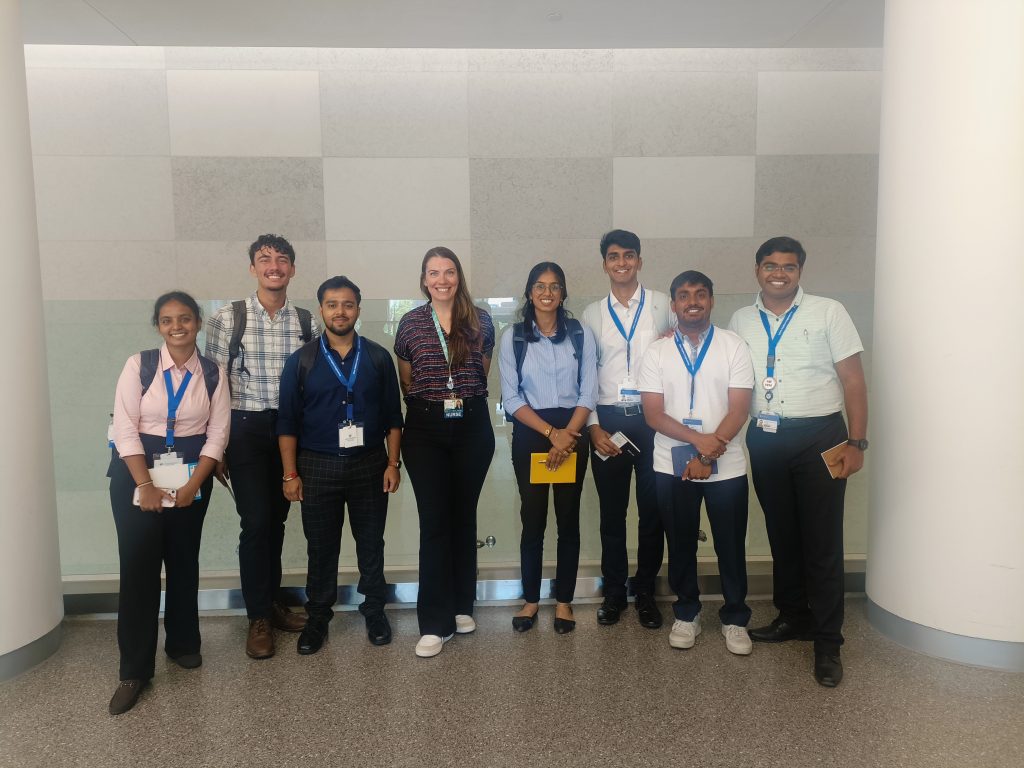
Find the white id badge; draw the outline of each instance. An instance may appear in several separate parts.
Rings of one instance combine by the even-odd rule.
[[[627,378],[622,381],[619,386],[617,404],[621,406],[637,404],[641,403],[641,394],[637,387],[637,383],[631,379]]]
[[[771,412],[760,412],[757,417],[756,426],[767,433],[776,433],[778,429],[781,420],[779,415]]]
[[[702,419],[692,418],[685,418],[681,421],[683,425],[699,433],[703,433],[702,424]]]
[[[107,438],[108,448],[115,448],[114,437],[114,426],[112,422],[108,425],[107,432]]]
[[[162,454],[153,454],[154,463],[154,467],[165,466],[171,466],[183,463],[183,457],[179,452],[169,451]]]
[[[339,448],[353,448],[364,446],[363,426],[359,424],[349,423],[344,423],[339,426]]]
[[[453,398],[449,399],[445,399],[443,407],[444,408],[443,415],[444,419],[455,419],[462,418],[464,413],[463,408],[463,400],[460,398]]]

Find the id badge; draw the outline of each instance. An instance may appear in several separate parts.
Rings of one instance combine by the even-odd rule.
[[[339,425],[339,447],[344,449],[362,447],[364,444],[363,425],[354,423],[343,423]]]
[[[683,425],[699,433],[703,433],[702,424],[702,419],[692,418],[685,418],[681,421]]]
[[[154,467],[163,466],[171,466],[183,463],[183,458],[180,453],[172,451],[168,451],[161,454],[153,454],[154,463]]]
[[[112,422],[108,425],[107,432],[107,440],[108,448],[115,448],[114,435],[114,426]]]
[[[463,400],[460,398],[452,398],[450,399],[445,399],[443,407],[443,417],[446,419],[457,419],[462,418],[464,413],[463,408]]]
[[[640,392],[637,388],[636,382],[628,378],[623,380],[619,386],[617,404],[619,406],[625,406],[638,404],[642,401]]]
[[[760,412],[757,417],[756,426],[767,433],[776,433],[780,424],[781,419],[779,415],[771,412]]]

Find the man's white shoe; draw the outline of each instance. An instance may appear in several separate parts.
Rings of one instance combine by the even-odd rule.
[[[742,655],[748,655],[752,653],[752,641],[745,627],[734,625],[722,625],[722,632],[725,637],[727,649],[733,654]]]
[[[442,650],[445,643],[452,638],[453,634],[443,638],[437,635],[423,635],[415,648],[415,653],[418,657],[427,658],[438,655]]]
[[[455,616],[456,628],[456,633],[461,634],[465,634],[472,633],[476,628],[476,623],[472,616],[460,614]]]
[[[672,627],[669,638],[669,643],[671,647],[679,649],[688,649],[694,646],[696,636],[701,633],[701,629],[699,615],[689,622],[680,620],[676,620]]]

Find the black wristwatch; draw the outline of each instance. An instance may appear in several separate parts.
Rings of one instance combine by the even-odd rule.
[[[848,439],[847,444],[855,447],[862,451],[862,452],[867,450],[869,446],[869,441],[866,439],[861,439],[857,440],[853,439]]]
[[[702,454],[698,454],[697,457],[700,463],[704,466],[711,466],[713,461],[710,457]]]

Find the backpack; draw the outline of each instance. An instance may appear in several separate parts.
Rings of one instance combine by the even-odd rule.
[[[567,333],[571,342],[578,365],[577,376],[577,386],[581,386],[582,376],[584,334],[582,326],[579,320],[571,318],[565,319]],[[522,390],[522,368],[527,349],[527,344],[525,337],[524,322],[513,325],[513,346],[519,390]]]
[[[237,300],[232,302],[233,318],[233,330],[229,345],[229,351],[226,369],[230,379],[230,374],[233,362],[238,357],[241,347],[241,342],[247,323],[247,300]],[[301,330],[300,339],[305,343],[312,339],[312,321],[311,314],[308,310],[295,306]]]
[[[304,383],[308,374],[315,364],[320,348],[320,341],[318,339],[309,341],[299,349],[298,379],[300,397],[304,391]],[[382,370],[387,371],[386,367],[391,361],[390,355],[384,348],[365,337],[360,337],[365,343],[364,350],[375,372],[380,377]]]
[[[140,382],[142,386],[142,395],[144,396],[153,382],[158,367],[159,367],[160,349],[150,349],[140,352]],[[199,358],[202,368],[208,396],[211,402],[219,381],[219,368],[215,362],[199,354]]]

